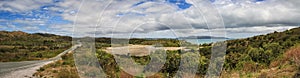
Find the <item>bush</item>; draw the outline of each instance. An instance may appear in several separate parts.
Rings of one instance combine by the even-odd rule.
[[[44,71],[45,70],[42,66],[41,68],[36,71]]]

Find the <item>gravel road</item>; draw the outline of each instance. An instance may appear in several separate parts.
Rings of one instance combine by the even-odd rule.
[[[81,44],[77,44],[79,45],[75,45],[70,48],[71,49],[66,50],[55,57],[51,58],[47,60],[31,61],[14,62],[0,62],[0,78],[32,78],[32,75],[41,67],[48,64],[61,59],[61,56],[69,52],[71,52],[75,50],[77,48],[81,46]]]

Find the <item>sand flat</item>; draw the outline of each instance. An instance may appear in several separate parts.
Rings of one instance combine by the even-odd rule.
[[[124,55],[128,55],[128,54],[136,56],[144,56],[149,55],[152,51],[153,53],[156,49],[171,50],[177,50],[184,49],[184,47],[156,47],[149,45],[128,45],[130,46],[116,47],[108,47],[104,50],[108,53],[113,54]]]

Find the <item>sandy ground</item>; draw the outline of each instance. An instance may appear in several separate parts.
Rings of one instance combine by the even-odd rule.
[[[126,55],[131,54],[129,55],[140,56],[144,56],[149,55],[149,54],[157,49],[166,50],[177,50],[184,49],[184,47],[155,47],[148,45],[128,45],[130,46],[118,47],[108,47],[104,50],[107,52],[111,54]]]

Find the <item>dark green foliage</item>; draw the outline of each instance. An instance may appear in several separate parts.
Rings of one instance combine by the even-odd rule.
[[[140,63],[138,64],[144,65],[148,64],[150,62],[151,58],[150,56],[131,56],[135,62]]]
[[[176,73],[179,68],[181,58],[180,53],[180,51],[168,51],[167,54],[167,60],[163,68],[162,69],[162,73],[166,73],[169,74],[170,78],[171,77],[175,76]]]
[[[182,40],[172,39],[144,39],[135,38],[131,39],[114,39],[113,38],[114,42],[121,41],[128,44],[143,45],[151,45],[160,44],[165,47],[178,47],[184,44],[190,45],[191,44],[187,42]],[[110,46],[112,39],[110,38],[97,38],[95,39],[96,43],[96,47],[99,48],[106,47],[110,47],[111,45]]]
[[[107,53],[101,50],[97,50],[96,54],[98,59],[99,59],[99,62],[102,68],[108,76],[108,78],[114,78],[118,77],[118,73],[116,73],[120,71],[120,69],[117,64],[115,60],[113,55]]]

